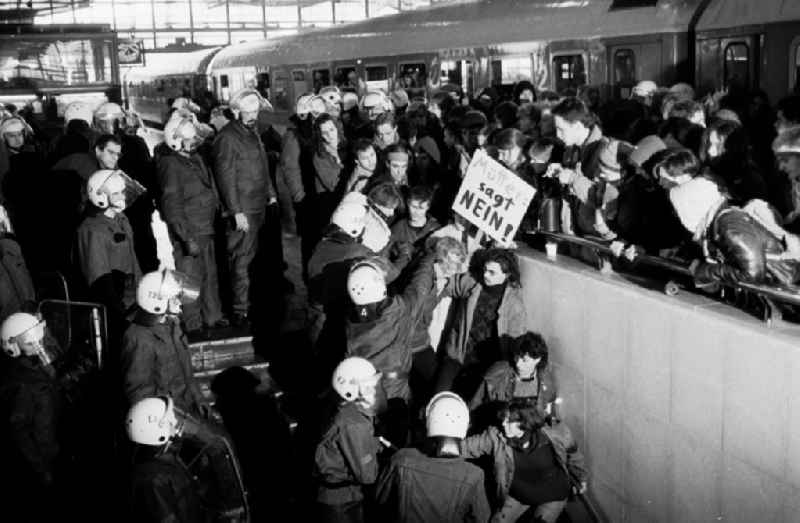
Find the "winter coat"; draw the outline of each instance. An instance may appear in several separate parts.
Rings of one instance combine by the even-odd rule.
[[[219,203],[217,191],[209,169],[198,154],[192,154],[189,158],[176,152],[172,152],[159,157],[157,164],[157,176],[161,191],[160,206],[164,221],[168,224],[173,238],[185,244],[190,240],[196,240],[199,235],[214,235],[214,222]]]
[[[433,232],[441,228],[439,222],[433,217],[429,216],[425,224],[421,229],[417,230],[411,227],[408,218],[404,218],[397,221],[391,228],[391,234],[389,251],[390,255],[390,259],[401,271],[413,258],[415,254],[424,250],[427,240]]]
[[[327,152],[322,153],[316,152],[313,156],[312,160],[315,176],[314,183],[317,194],[329,192],[334,192],[340,184],[340,177],[343,170],[343,165],[340,159]]]
[[[513,393],[516,376],[516,372],[510,363],[506,361],[499,361],[492,365],[487,372],[480,387],[476,392],[469,404],[470,410],[473,410],[488,402],[509,402],[513,397]],[[546,366],[542,369],[537,367],[537,396],[536,405],[540,413],[544,413],[548,405],[556,400],[557,394],[554,378],[549,366]]]
[[[401,523],[424,523],[437,522],[450,523],[467,522],[484,523],[490,519],[490,511],[484,487],[484,475],[480,468],[459,458],[435,458],[426,456],[416,449],[406,448],[397,452],[379,478],[376,491],[376,498],[379,505],[385,509],[383,521]]]
[[[736,207],[725,207],[716,214],[706,234],[708,240],[719,263],[701,262],[695,270],[694,275],[699,282],[711,281],[715,279],[734,283],[740,281],[760,283],[770,279],[784,285],[793,284],[798,278],[800,271],[796,262],[785,260],[768,260],[768,254],[778,255],[784,251],[781,241],[772,234],[755,218],[743,210]]]
[[[496,510],[502,507],[509,493],[514,475],[514,453],[505,436],[497,427],[492,426],[482,433],[468,438],[463,442],[462,455],[466,458],[478,458],[482,456],[491,456],[493,460],[494,484],[495,488],[493,504]],[[553,447],[557,463],[572,481],[583,482],[588,481],[588,472],[585,467],[583,455],[579,450],[570,430],[564,423],[558,423],[552,426],[543,426],[539,432],[546,437]]]
[[[221,130],[213,144],[214,169],[217,184],[226,216],[241,213],[252,214],[264,212],[269,201],[277,196],[270,177],[268,159],[257,130],[248,128],[237,120],[232,121]]]
[[[133,243],[133,233],[127,217],[123,214],[118,214],[114,218],[110,218],[98,210],[93,210],[84,218],[77,231],[77,250],[79,265],[87,283],[90,287],[98,278],[115,271],[131,277],[137,282],[142,275],[135,255]]]
[[[373,431],[373,418],[352,402],[341,404],[334,419],[315,450],[315,472],[321,483],[318,493],[317,500],[322,503],[335,505],[364,499],[363,486],[372,484],[377,480],[378,466],[377,454],[380,448],[380,444]]]
[[[305,124],[295,120],[295,127],[290,127],[284,135],[282,145],[280,161],[281,171],[292,201],[296,203],[300,202],[304,199],[310,187],[312,190],[314,185],[313,172],[312,154],[310,150],[310,140],[301,134],[300,126]]]
[[[205,509],[196,484],[187,468],[171,450],[136,464],[133,466],[129,507],[130,521],[135,523],[190,522],[204,523],[213,520]]]
[[[35,290],[19,245],[12,237],[0,235],[0,324],[10,315],[21,310],[23,305],[27,303],[32,303],[36,301]]]
[[[483,286],[466,273],[456,277],[452,287],[452,293],[456,307],[454,311],[455,317],[445,341],[445,354],[460,363],[464,363],[474,312]],[[498,311],[498,316],[496,328],[497,335],[500,340],[505,336],[513,338],[520,336],[526,332],[527,316],[522,296],[522,289],[507,284]]]
[[[13,359],[3,356],[0,362],[0,458],[9,480],[4,491],[4,520],[13,521],[39,520],[36,512],[48,511],[47,504],[54,501],[51,496],[57,460],[60,450],[58,428],[58,422],[61,400],[56,381],[40,364],[36,358],[21,356]]]
[[[121,364],[125,396],[130,405],[146,397],[165,395],[173,398],[177,407],[193,414],[203,414],[201,407],[205,402],[198,386],[194,379],[190,353],[185,336],[180,326],[176,321],[168,319],[163,323],[159,323],[159,317],[139,310],[134,321],[124,333],[121,350]]]
[[[347,355],[361,357],[370,360],[377,370],[383,373],[382,384],[388,399],[397,397],[408,399],[410,392],[408,385],[408,374],[411,370],[412,358],[410,347],[410,341],[418,326],[422,306],[427,295],[433,284],[433,262],[431,258],[422,262],[402,294],[389,297],[382,302],[374,305],[374,312],[363,317],[355,309],[348,318],[346,326],[347,336]]]

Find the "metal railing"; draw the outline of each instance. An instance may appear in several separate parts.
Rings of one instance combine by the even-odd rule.
[[[762,319],[770,326],[783,319],[783,315],[780,303],[800,307],[800,288],[743,282],[735,282],[716,280],[712,282],[719,287],[718,293],[724,300],[727,290],[732,290],[735,294],[746,293],[755,297],[763,307]],[[530,235],[542,237],[547,243],[568,244],[587,249],[595,253],[599,262],[599,270],[605,273],[614,272],[613,261],[617,258],[607,242],[567,234],[541,231],[531,231]],[[679,281],[691,281],[690,287],[694,286],[694,276],[688,265],[677,261],[647,254],[637,254],[632,263],[638,264],[663,271],[671,276],[662,288],[665,294],[673,296],[679,293],[682,286]]]

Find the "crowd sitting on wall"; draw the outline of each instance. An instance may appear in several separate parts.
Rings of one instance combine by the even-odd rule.
[[[689,84],[663,88],[643,80],[627,100],[601,101],[598,88],[555,94],[521,81],[505,100],[492,88],[468,97],[456,85],[444,85],[423,99],[402,91],[354,93],[327,86],[299,97],[282,136],[269,122],[271,105],[256,89],[244,89],[200,118],[191,99],[175,99],[162,141],[151,150],[133,119],[119,104],[74,102],[65,109],[63,130],[53,137],[37,129],[37,122],[7,106],[0,122],[0,331],[4,352],[0,366],[3,451],[17,478],[11,510],[13,521],[49,521],[83,499],[71,480],[101,471],[122,477],[103,486],[109,492],[125,491],[134,521],[268,520],[283,509],[312,513],[304,501],[314,498],[313,521],[556,521],[570,498],[587,490],[588,475],[572,434],[559,415],[562,403],[544,338],[529,330],[515,242],[497,243],[450,209],[473,156],[481,150],[536,189],[516,240],[533,230],[557,231],[606,241],[618,258],[633,264],[642,253],[683,258],[700,287],[721,281],[796,284],[800,249],[800,96],[785,97],[773,109],[763,92],[718,92],[698,100]],[[194,379],[185,333],[198,338],[223,328],[251,329],[277,344],[284,296],[301,284],[286,279],[282,227],[293,216],[300,242],[300,263],[307,296],[309,354],[304,375],[308,397],[297,437],[290,437],[277,413],[263,431],[278,448],[268,452],[245,430],[251,417],[235,418],[236,402],[217,394],[224,429]],[[89,356],[61,357],[35,304],[49,295],[46,275],[62,274],[72,297],[103,305],[107,318],[108,354],[102,380],[93,381]],[[86,419],[88,407],[106,409],[110,440],[125,419],[126,443],[92,454],[75,434],[64,440],[63,422]],[[245,404],[258,404],[258,380],[242,368],[221,374],[215,394],[227,384]],[[200,486],[186,466],[201,452],[212,479]],[[93,401],[74,399],[81,386],[91,387]]]

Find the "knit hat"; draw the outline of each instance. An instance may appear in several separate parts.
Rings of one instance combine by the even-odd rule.
[[[441,160],[441,157],[439,149],[435,141],[429,136],[425,136],[416,141],[414,148],[417,151],[421,151],[427,154],[436,164],[440,164]]]
[[[671,87],[670,86],[669,92],[677,96],[681,99],[686,100],[694,100],[695,96],[695,91],[693,87],[687,83],[680,82],[675,84]]]
[[[641,139],[636,145],[629,157],[630,163],[638,167],[640,167],[657,152],[668,148],[662,139],[656,135],[650,135]]]
[[[28,128],[27,124],[19,117],[11,117],[3,121],[0,125],[0,135],[10,133],[26,131]]]
[[[741,121],[737,113],[732,110],[728,109],[720,109],[714,113],[714,117],[721,120],[730,121],[741,125]]]

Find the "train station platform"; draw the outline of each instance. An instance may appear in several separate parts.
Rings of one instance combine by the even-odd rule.
[[[530,329],[541,332],[548,344],[563,403],[559,412],[576,434],[591,473],[589,496],[605,520],[615,522],[797,521],[800,510],[800,327],[767,324],[730,306],[688,292],[672,296],[636,285],[617,274],[603,274],[594,268],[563,255],[551,262],[541,253],[526,248],[520,252],[522,279]]]

